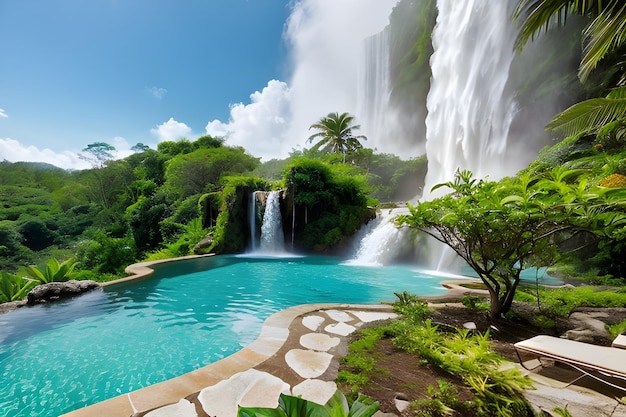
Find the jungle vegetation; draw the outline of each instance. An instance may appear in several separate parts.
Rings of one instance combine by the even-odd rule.
[[[353,233],[370,213],[366,206],[389,200],[401,201],[411,197],[422,186],[426,170],[426,159],[422,157],[405,161],[396,156],[361,147],[350,155],[350,163],[343,164],[343,153],[334,149],[294,151],[287,159],[261,162],[242,148],[226,146],[223,139],[204,136],[192,141],[161,142],[156,150],[140,144],[134,147],[135,153],[124,159],[113,160],[114,147],[105,143],[93,143],[85,147],[82,156],[93,168],[79,171],[67,171],[47,164],[0,161],[0,265],[7,294],[2,301],[21,298],[38,278],[33,276],[34,271],[43,271],[44,277],[51,264],[73,266],[52,280],[81,279],[108,280],[123,276],[125,267],[140,260],[190,255],[199,241],[210,235],[211,243],[202,250],[223,253],[244,251],[248,242],[248,230],[239,218],[245,218],[247,195],[255,190],[286,189],[295,205],[296,219],[295,247],[305,250],[332,250],[343,238]]]

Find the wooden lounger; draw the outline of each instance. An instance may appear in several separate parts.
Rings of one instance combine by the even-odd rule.
[[[584,376],[589,376],[601,382],[618,389],[626,391],[626,385],[622,386],[610,382],[606,377],[612,377],[626,382],[626,350],[614,347],[599,346],[551,336],[541,335],[514,344],[520,362],[526,369],[533,370],[543,366],[546,358],[570,366],[583,374],[566,385],[572,384]],[[531,360],[523,361],[522,356],[531,356],[538,364],[533,367],[529,366]]]

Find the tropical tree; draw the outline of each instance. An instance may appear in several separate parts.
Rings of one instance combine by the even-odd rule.
[[[79,158],[84,160],[90,163],[95,168],[103,168],[107,161],[113,160],[113,152],[115,152],[116,148],[109,144],[102,142],[97,142],[90,144],[82,150],[82,154],[79,155]]]
[[[583,54],[579,70],[579,76],[584,82],[601,60],[607,56],[610,52],[615,51],[626,45],[626,3],[622,0],[520,0],[514,12],[514,19],[523,19],[522,24],[517,40],[517,48],[522,48],[528,41],[533,39],[542,30],[547,30],[555,23],[559,26],[566,23],[568,14],[577,14],[591,19],[584,32],[584,45]],[[622,76],[621,80],[622,84],[626,81]]]
[[[364,140],[368,139],[364,135],[354,136],[353,131],[360,129],[360,125],[353,125],[354,117],[346,113],[339,114],[336,112],[330,113],[325,117],[322,117],[319,121],[311,125],[309,129],[315,129],[319,131],[308,138],[306,142],[320,141],[312,148],[316,150],[319,149],[328,153],[338,153],[343,155],[343,163],[345,163],[347,154],[363,148],[359,140]]]
[[[559,168],[552,171],[547,179],[525,175],[494,182],[473,179],[470,171],[457,172],[454,180],[434,187],[451,187],[452,193],[430,201],[421,202],[414,206],[409,205],[410,215],[398,216],[397,223],[422,231],[453,249],[479,276],[490,294],[490,312],[492,317],[498,317],[510,310],[515,292],[518,286],[522,270],[532,267],[549,266],[559,258],[558,245],[578,230],[587,230],[610,239],[621,240],[626,239],[626,213],[622,210],[626,189],[588,188],[584,179],[574,182],[568,181],[580,173]]]

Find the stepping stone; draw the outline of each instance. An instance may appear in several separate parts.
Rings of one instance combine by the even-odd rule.
[[[196,409],[194,404],[185,399],[181,399],[178,403],[165,406],[154,410],[148,413],[143,417],[169,417],[173,416],[182,417],[197,417]]]
[[[327,351],[333,347],[337,346],[340,342],[340,339],[336,337],[332,337],[325,334],[319,333],[310,333],[301,336],[300,340],[300,344],[305,348],[314,350],[319,351]]]
[[[281,393],[290,394],[289,390],[290,386],[280,379],[268,373],[253,369],[235,374],[228,379],[221,381],[217,384],[199,391],[198,399],[205,413],[213,417],[230,417],[237,416],[238,406],[247,407],[257,407],[274,408],[278,407],[278,399]]]
[[[311,315],[312,316],[307,316],[302,319],[302,321],[303,325],[309,329],[309,330],[316,331],[319,327],[325,320],[323,317],[319,316]]]
[[[397,313],[379,312],[353,311],[351,311],[351,314],[355,315],[359,320],[363,322],[368,323],[381,320],[393,319],[398,317]]]
[[[342,336],[346,336],[350,334],[356,330],[356,328],[355,327],[342,322],[338,323],[329,325],[325,327],[325,331],[329,333],[336,334]]]
[[[331,381],[324,381],[317,379],[308,379],[293,387],[292,392],[294,396],[300,396],[304,399],[318,404],[325,405],[332,396],[334,395],[338,388],[335,382]]]
[[[296,349],[291,349],[285,356],[285,360],[292,370],[302,377],[305,378],[316,378],[323,374],[328,368],[332,360],[333,356],[325,352],[317,352],[308,350]]]
[[[343,311],[335,310],[327,310],[326,313],[331,319],[336,321],[339,322],[347,322],[355,320],[352,316],[347,313]]]

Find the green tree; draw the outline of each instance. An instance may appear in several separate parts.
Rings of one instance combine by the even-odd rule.
[[[333,153],[337,153],[343,155],[343,163],[345,163],[347,154],[357,151],[362,148],[360,141],[368,139],[364,135],[354,136],[353,131],[360,129],[360,125],[353,125],[354,117],[346,113],[339,114],[336,112],[330,113],[326,117],[322,117],[319,121],[311,125],[309,129],[315,129],[320,131],[308,137],[307,142],[311,142],[319,140],[313,149],[320,149],[326,152]]]
[[[171,193],[179,198],[184,198],[196,194],[201,194],[215,189],[221,176],[244,173],[251,171],[259,164],[259,160],[246,153],[243,148],[226,147],[210,148],[211,149],[202,148],[187,154],[178,155],[169,161],[165,175],[167,188]]]
[[[535,37],[537,33],[544,29],[546,30],[554,23],[561,25],[566,23],[568,14],[577,14],[591,19],[584,32],[585,37],[582,60],[579,69],[579,76],[584,82],[590,74],[609,53],[619,49],[626,45],[626,3],[622,0],[520,0],[514,12],[514,19],[522,19],[522,25],[517,40],[517,44],[519,48]],[[626,81],[623,77],[621,81]]]
[[[457,171],[454,182],[440,184],[434,187],[450,187],[453,193],[433,200],[421,202],[414,206],[409,205],[410,215],[400,215],[396,222],[424,232],[453,249],[478,275],[489,291],[491,317],[498,317],[510,310],[514,295],[520,280],[521,270],[534,266],[550,265],[558,256],[556,235],[573,227],[565,221],[565,211],[551,210],[557,203],[558,198],[552,203],[546,196],[547,192],[532,184],[528,178],[506,179],[499,183],[474,180],[470,171]]]
[[[82,153],[78,156],[82,159],[88,162],[95,168],[101,168],[105,166],[106,162],[113,159],[113,153],[116,149],[115,147],[104,142],[97,142],[90,144],[82,150]]]

